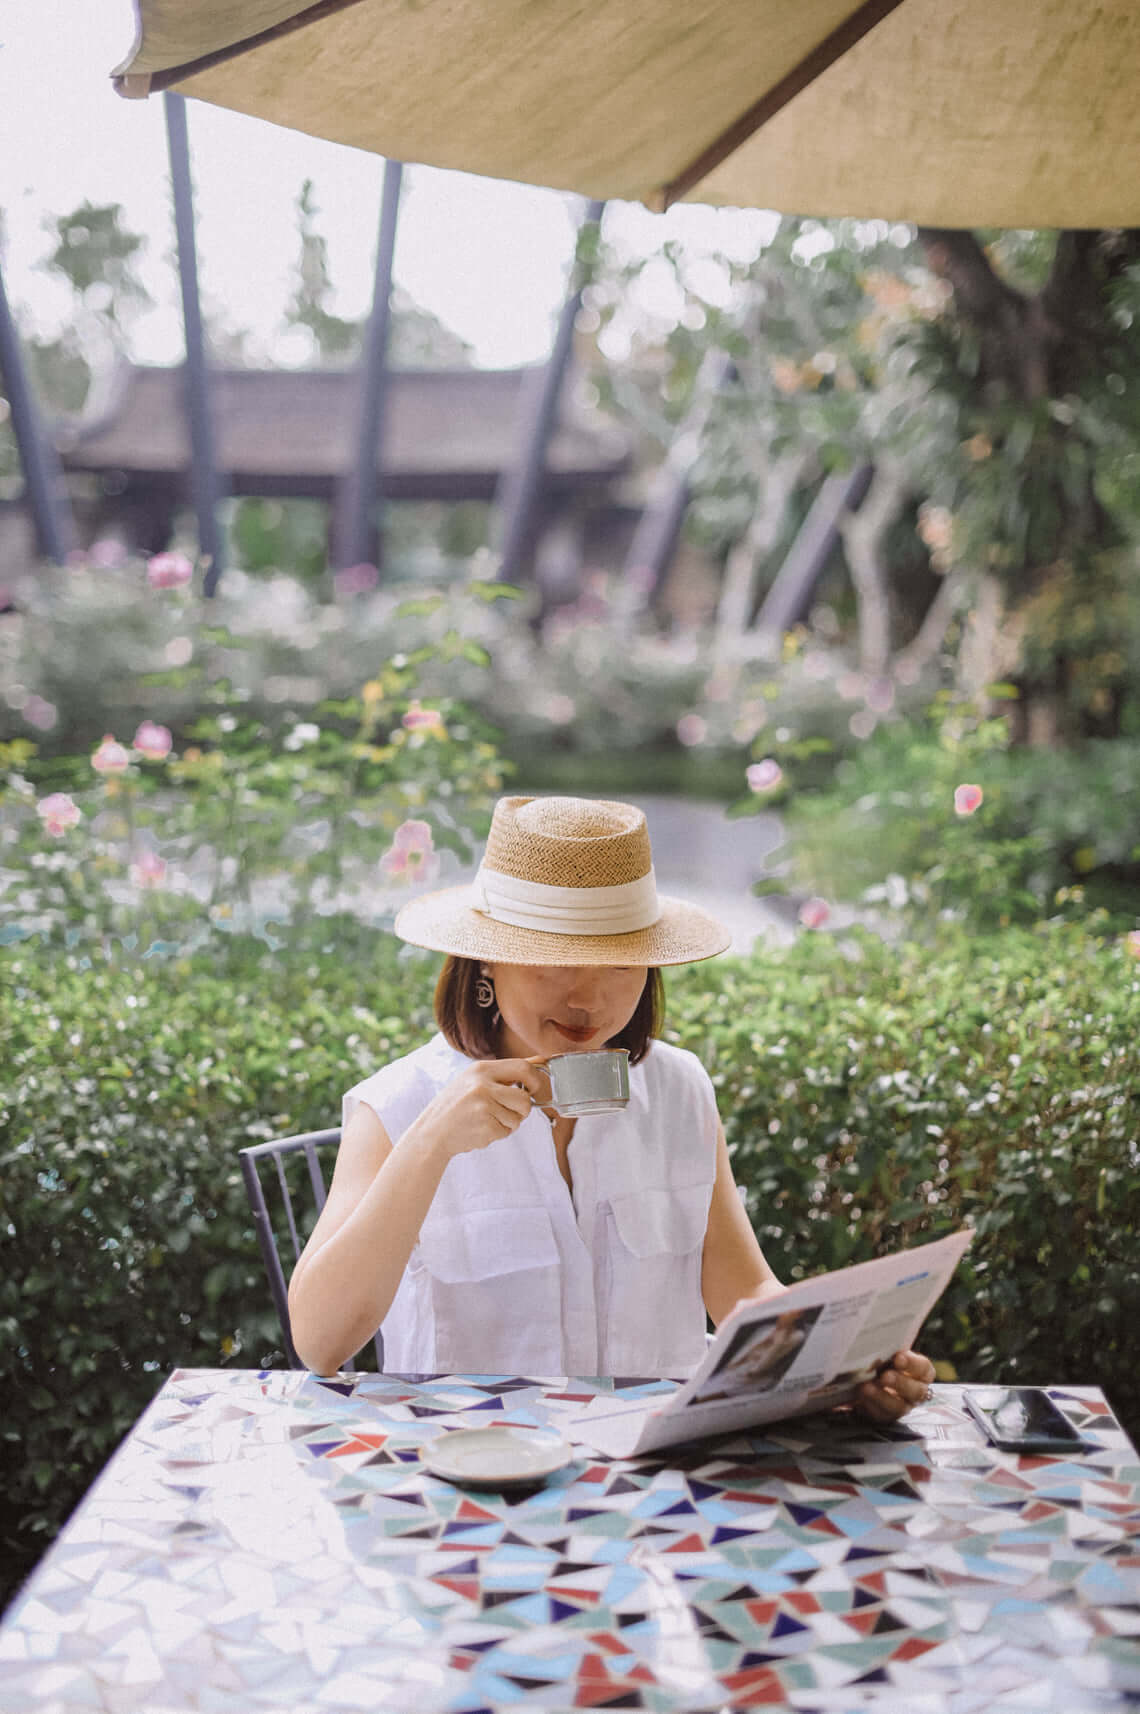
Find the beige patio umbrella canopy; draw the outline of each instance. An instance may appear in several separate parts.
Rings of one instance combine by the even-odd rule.
[[[1140,4],[1135,0],[740,0],[328,0],[306,7],[289,0],[139,0],[136,47],[114,75],[121,94],[141,97],[163,87],[387,157],[664,207],[678,198],[823,216],[867,215],[940,226],[1105,227],[1140,224]]]

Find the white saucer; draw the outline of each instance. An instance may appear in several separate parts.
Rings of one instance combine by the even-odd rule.
[[[484,1428],[455,1430],[443,1434],[421,1450],[421,1463],[427,1471],[451,1481],[463,1484],[499,1485],[537,1482],[571,1462],[576,1455],[571,1446],[552,1432],[524,1427],[499,1425]]]

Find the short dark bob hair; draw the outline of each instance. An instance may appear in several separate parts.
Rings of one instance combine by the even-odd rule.
[[[474,988],[480,972],[479,961],[449,954],[441,970],[434,996],[435,1016],[441,1031],[450,1045],[472,1059],[492,1059],[500,1056],[501,1021],[497,1009],[477,1006]],[[645,985],[636,1007],[625,1028],[608,1042],[607,1046],[628,1049],[631,1063],[636,1064],[645,1057],[653,1037],[660,1034],[664,1022],[665,1002],[664,982],[659,968],[648,969]]]

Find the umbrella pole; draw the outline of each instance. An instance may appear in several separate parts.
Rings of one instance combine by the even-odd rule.
[[[185,374],[185,396],[191,440],[191,490],[197,525],[199,552],[206,565],[203,592],[206,597],[214,596],[221,570],[216,510],[219,493],[198,282],[194,215],[185,98],[167,91],[163,96],[173,194],[186,353]]]
[[[39,553],[60,565],[76,543],[75,530],[56,448],[43,430],[24,365],[18,331],[11,315],[0,268],[0,373],[3,377]]]
[[[338,516],[334,536],[336,565],[341,569],[363,563],[382,564],[382,531],[375,515],[384,498],[378,476],[388,383],[388,355],[393,265],[403,170],[403,163],[388,159],[385,164],[372,305],[367,326],[359,376],[354,464],[342,480],[337,504]]]
[[[520,582],[532,542],[545,472],[548,445],[556,423],[563,384],[572,353],[574,330],[585,284],[584,271],[575,260],[568,292],[562,308],[551,352],[536,389],[524,388],[522,396],[524,423],[520,455],[513,466],[502,478],[496,500],[496,518],[493,533],[499,539],[500,565],[498,575],[504,582]],[[586,227],[601,223],[605,202],[590,201],[579,229],[579,238]]]

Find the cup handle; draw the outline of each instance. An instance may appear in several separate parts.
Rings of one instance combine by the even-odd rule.
[[[527,1062],[546,1073],[549,1089],[549,1093],[546,1099],[540,1099],[531,1094],[532,1107],[544,1108],[553,1105],[553,1088],[546,1060],[540,1056],[533,1056]]]

